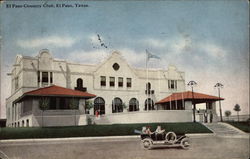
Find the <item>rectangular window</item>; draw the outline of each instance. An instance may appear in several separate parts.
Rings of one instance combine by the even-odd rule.
[[[18,89],[19,85],[19,78],[17,77],[14,79],[15,83],[15,90]]]
[[[119,87],[123,87],[123,79],[124,78],[120,77],[118,79],[118,85]]]
[[[110,77],[110,87],[114,87],[115,85],[115,77]]]
[[[53,74],[54,73],[50,72],[50,83],[53,83]]]
[[[168,80],[168,88],[171,89],[177,89],[177,80]]]
[[[39,84],[40,81],[40,71],[37,72],[37,78],[38,76],[37,80]]]
[[[127,78],[127,87],[131,87],[130,88],[132,87],[132,79],[131,78]]]
[[[101,78],[100,81],[100,85],[102,86],[106,86],[106,77],[104,76],[99,77]]]
[[[48,83],[48,72],[42,72],[42,82]]]

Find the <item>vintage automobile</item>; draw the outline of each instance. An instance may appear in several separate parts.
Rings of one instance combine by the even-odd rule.
[[[173,132],[169,132],[167,133],[159,134],[155,133],[148,135],[150,134],[146,134],[140,133],[141,139],[141,144],[144,149],[149,149],[163,147],[180,147],[184,149],[188,149],[190,145],[189,142],[188,138],[185,134],[183,135],[178,136]]]

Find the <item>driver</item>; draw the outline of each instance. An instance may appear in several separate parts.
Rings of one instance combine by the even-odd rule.
[[[156,136],[156,138],[160,138],[163,139],[164,138],[165,130],[166,129],[162,129],[161,126],[157,126],[157,129],[155,130]]]
[[[165,129],[162,129],[161,126],[157,126],[157,129],[154,131],[158,134],[162,134],[165,133]]]

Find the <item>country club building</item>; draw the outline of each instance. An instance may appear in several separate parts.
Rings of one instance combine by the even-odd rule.
[[[91,123],[102,124],[125,123],[171,122],[191,122],[193,119],[192,100],[195,103],[206,103],[206,110],[200,111],[196,110],[196,120],[202,122],[206,120],[212,122],[217,120],[215,101],[224,99],[213,96],[185,91],[185,74],[173,66],[169,66],[166,70],[160,69],[144,69],[134,68],[129,65],[119,52],[115,51],[104,61],[96,65],[92,65],[73,63],[63,60],[54,59],[49,50],[44,49],[35,57],[17,55],[12,71],[9,75],[11,76],[11,95],[6,101],[7,127],[14,127],[43,126],[58,126],[85,125]]]

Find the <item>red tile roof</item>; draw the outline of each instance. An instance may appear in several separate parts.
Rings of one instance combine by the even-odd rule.
[[[192,96],[192,92],[190,91],[186,91],[188,92],[184,92],[174,93],[171,95],[155,103],[158,104],[167,103],[167,102],[179,100],[191,100],[193,99]],[[205,94],[194,92],[194,96],[194,100],[199,101],[197,100],[207,101],[211,100],[213,101],[224,100],[224,98],[220,98],[218,97]]]
[[[64,96],[77,97],[88,98],[92,98],[96,96],[96,95],[85,92],[80,91],[71,89],[58,86],[54,85],[51,86],[42,88],[41,88],[31,91],[24,93],[24,96]]]

